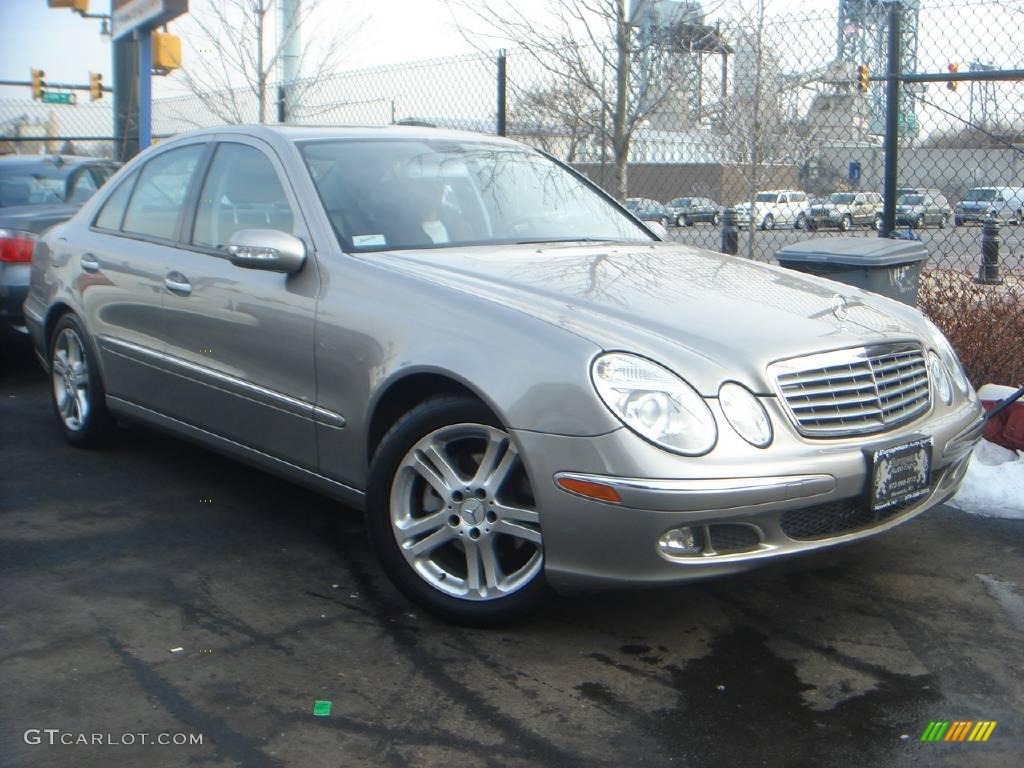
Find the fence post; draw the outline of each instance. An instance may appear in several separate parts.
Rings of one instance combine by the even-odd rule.
[[[276,118],[278,123],[284,123],[287,121],[286,98],[286,90],[284,85],[278,85],[276,95]]]
[[[999,224],[993,216],[989,216],[983,224],[981,240],[982,260],[976,282],[985,285],[1002,285],[1003,281],[1000,275],[999,253],[1001,242]]]
[[[507,81],[506,58],[506,53],[505,49],[500,49],[498,53],[497,62],[497,135],[502,136],[506,136],[506,124],[507,104],[506,89]]]
[[[736,255],[738,252],[738,240],[737,217],[736,210],[730,206],[723,211],[721,219],[721,227],[720,231],[721,237],[721,252],[730,255]]]
[[[900,47],[902,7],[900,2],[890,2],[888,12],[888,34],[885,131],[884,138],[884,167],[883,212],[882,225],[879,231],[879,237],[889,238],[895,229],[896,197],[898,170],[899,110],[901,52]]]

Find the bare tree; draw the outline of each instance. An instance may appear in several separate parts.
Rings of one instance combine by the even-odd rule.
[[[676,65],[680,51],[670,30],[659,30],[658,34],[645,33],[629,22],[627,0],[552,0],[546,14],[540,17],[516,5],[512,0],[447,0],[457,26],[471,43],[480,47],[481,40],[514,46],[514,55],[529,61],[551,84],[544,89],[556,93],[582,94],[597,106],[597,124],[590,126],[605,147],[609,145],[614,163],[611,191],[621,199],[627,194],[627,166],[631,144],[637,129],[673,95],[682,69]]]
[[[516,94],[515,113],[521,116],[514,126],[513,132],[516,136],[570,163],[577,162],[582,145],[597,138],[600,132],[601,120],[601,105],[588,90],[564,84],[530,89]]]
[[[266,122],[270,103],[275,95],[271,90],[292,40],[301,32],[307,32],[299,48],[296,70],[302,77],[290,85],[289,104],[300,105],[304,95],[337,68],[343,44],[359,30],[365,20],[357,19],[339,27],[335,20],[339,18],[356,18],[348,13],[338,13],[334,0],[302,0],[297,6],[295,14],[281,27],[278,20],[281,0],[206,0],[195,8],[184,23],[193,27],[184,36],[190,47],[179,75],[186,87],[218,118],[227,123],[251,122],[254,114],[259,123]],[[313,34],[314,20],[323,17],[331,18],[333,34],[322,36]]]

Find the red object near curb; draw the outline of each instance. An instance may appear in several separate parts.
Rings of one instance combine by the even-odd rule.
[[[984,428],[983,435],[984,439],[1006,448],[1014,450],[1024,450],[1024,398],[1022,398],[988,420]],[[1015,388],[1004,386],[988,384],[979,389],[978,394],[986,411],[991,411],[1002,401],[1016,392]]]

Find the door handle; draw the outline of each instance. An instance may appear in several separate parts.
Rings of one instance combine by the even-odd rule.
[[[192,290],[191,284],[185,276],[178,272],[170,272],[165,277],[164,284],[168,291],[180,296],[189,296]]]
[[[94,254],[86,253],[80,257],[80,265],[83,270],[90,273],[97,273],[100,269],[100,265]]]

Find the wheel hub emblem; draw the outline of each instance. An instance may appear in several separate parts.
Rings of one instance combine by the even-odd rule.
[[[462,510],[462,516],[465,523],[471,525],[477,525],[483,520],[483,506],[479,500],[472,499],[464,503]]]

